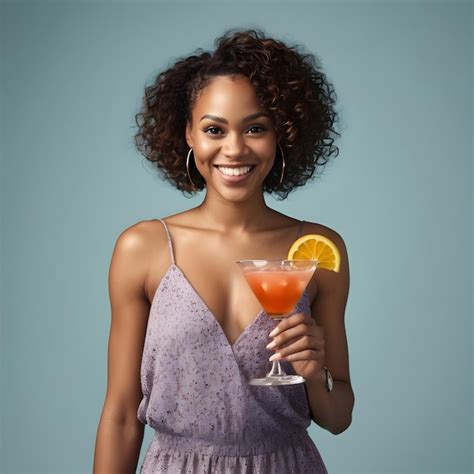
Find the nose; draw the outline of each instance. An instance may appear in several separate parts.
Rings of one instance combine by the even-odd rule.
[[[246,143],[244,138],[238,133],[229,133],[225,140],[223,148],[223,153],[230,158],[237,158],[246,154],[248,150],[248,147]]]

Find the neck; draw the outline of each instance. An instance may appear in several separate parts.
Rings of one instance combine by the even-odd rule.
[[[276,212],[267,206],[264,198],[263,193],[259,193],[252,199],[240,202],[233,202],[223,199],[221,196],[211,195],[207,193],[202,203],[197,209],[202,219],[206,221],[209,225],[223,233],[231,233],[250,232],[256,230],[261,229]]]

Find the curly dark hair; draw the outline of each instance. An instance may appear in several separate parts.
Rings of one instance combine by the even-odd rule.
[[[214,76],[245,75],[254,86],[260,105],[268,112],[273,121],[278,140],[284,152],[286,165],[283,181],[280,185],[281,161],[276,157],[274,166],[263,183],[263,190],[285,199],[292,190],[305,184],[314,175],[316,166],[325,166],[331,156],[336,157],[340,152],[334,141],[340,134],[333,128],[340,119],[335,109],[336,95],[333,87],[321,69],[320,62],[315,55],[299,52],[299,46],[289,47],[282,42],[269,38],[260,30],[247,30],[231,29],[215,40],[216,49],[212,53],[198,49],[190,56],[178,59],[172,66],[159,74],[153,84],[146,87],[141,111],[134,116],[139,130],[135,136],[136,148],[159,169],[163,178],[173,183],[180,190],[191,195],[205,188],[205,182],[195,166],[189,168],[195,187],[189,181],[186,169],[186,156],[189,149],[185,139],[186,121],[191,122],[191,112],[199,94]]]

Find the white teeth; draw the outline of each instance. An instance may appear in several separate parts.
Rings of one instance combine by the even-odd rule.
[[[218,168],[223,174],[231,176],[238,176],[246,174],[250,171],[252,167],[250,166],[241,167],[237,168],[230,168],[226,167],[218,166]]]

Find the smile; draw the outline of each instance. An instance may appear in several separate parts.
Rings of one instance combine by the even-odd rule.
[[[231,183],[239,183],[245,181],[250,174],[251,174],[253,170],[256,166],[254,165],[250,165],[238,167],[231,167],[221,166],[215,165],[215,168],[220,172],[218,173],[223,177],[226,182]]]
[[[215,165],[221,173],[227,176],[241,176],[249,173],[254,167],[254,166],[233,167],[229,167],[219,166]]]

